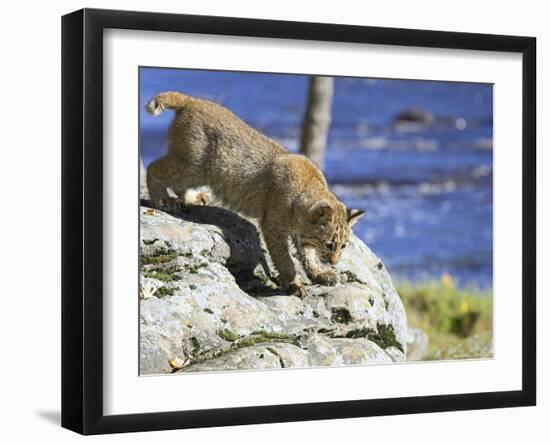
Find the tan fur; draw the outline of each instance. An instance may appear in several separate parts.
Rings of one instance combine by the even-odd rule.
[[[170,207],[176,202],[166,193],[169,187],[178,195],[180,201],[189,203],[189,190],[202,186],[210,186],[214,193],[226,206],[258,220],[268,249],[279,274],[279,281],[282,289],[303,292],[303,286],[298,280],[288,248],[289,236],[301,248],[304,258],[304,269],[313,281],[333,285],[337,280],[336,274],[329,264],[336,265],[349,238],[351,226],[364,212],[348,209],[330,192],[322,172],[304,156],[292,154],[280,145],[249,126],[227,109],[214,103],[177,92],[163,92],[147,103],[147,110],[155,116],[167,108],[177,111],[169,130],[169,149],[167,155],[153,162],[147,170],[147,184],[153,206]],[[201,194],[197,204],[206,204],[207,198]]]

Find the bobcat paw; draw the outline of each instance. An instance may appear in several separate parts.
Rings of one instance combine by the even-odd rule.
[[[305,288],[302,284],[292,283],[289,287],[287,291],[288,295],[294,295],[300,298],[304,298],[307,294],[307,292]]]
[[[329,285],[331,286],[336,284],[338,280],[338,278],[337,273],[331,270],[326,270],[315,275],[313,279],[318,283],[324,285]]]

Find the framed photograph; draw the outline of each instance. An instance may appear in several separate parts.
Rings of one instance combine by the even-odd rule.
[[[93,434],[536,405],[536,284],[535,77],[536,43],[535,38],[215,17],[84,9],[64,16],[62,22],[62,270],[62,426],[83,434]]]

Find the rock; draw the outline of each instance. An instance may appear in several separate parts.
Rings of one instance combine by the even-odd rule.
[[[393,123],[397,130],[409,131],[420,130],[435,123],[435,116],[430,112],[420,108],[410,108],[402,111],[395,116]]]
[[[173,373],[169,360],[192,361],[180,371],[233,370],[385,363],[405,360],[409,331],[403,305],[383,264],[360,239],[353,236],[338,265],[339,281],[336,286],[307,285],[308,294],[302,299],[279,292],[270,277],[271,262],[255,225],[233,212],[213,206],[187,208],[176,216],[148,207],[142,201],[141,212],[140,303],[140,374]]]
[[[427,334],[422,330],[417,328],[409,327],[408,333],[407,344],[407,360],[412,361],[419,361],[423,359],[426,355],[428,350],[429,338]]]

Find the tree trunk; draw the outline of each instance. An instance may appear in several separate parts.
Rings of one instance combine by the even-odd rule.
[[[334,79],[331,77],[321,77],[311,76],[309,83],[308,102],[303,124],[302,131],[300,152],[306,156],[322,170],[323,168],[328,132],[331,120],[331,109],[334,84]]]
[[[149,196],[146,179],[146,169],[144,166],[143,160],[140,157],[140,199],[143,199],[148,200]]]

